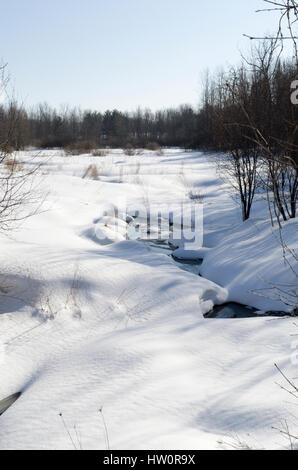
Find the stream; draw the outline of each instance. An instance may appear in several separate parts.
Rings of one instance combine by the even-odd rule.
[[[174,256],[173,252],[176,248],[170,244],[167,238],[163,239],[153,239],[149,238],[149,232],[144,230],[142,225],[136,225],[134,220],[132,230],[128,230],[128,239],[144,243],[149,246],[152,251],[161,254],[171,257],[179,268],[183,270],[191,273],[197,276],[200,276],[200,268],[203,260],[194,260],[180,259]],[[207,319],[213,319],[217,318],[222,319],[261,317],[288,317],[290,313],[282,312],[276,312],[258,313],[258,310],[254,308],[234,302],[229,302],[225,304],[216,306],[211,311],[203,316]],[[135,227],[137,227],[137,232],[135,231]]]

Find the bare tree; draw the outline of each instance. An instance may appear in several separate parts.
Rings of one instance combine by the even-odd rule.
[[[273,0],[263,0],[268,6],[268,8],[264,8],[256,11],[259,12],[280,12],[280,14],[278,22],[278,26],[276,34],[270,37],[266,36],[260,37],[253,36],[245,34],[243,35],[252,40],[259,40],[261,39],[273,41],[277,44],[279,44],[283,47],[284,41],[290,40],[293,42],[295,59],[296,59],[296,64],[298,67],[298,42],[297,44],[298,37],[294,33],[294,26],[298,20],[298,2],[295,0],[281,0],[277,1]],[[287,35],[284,34],[284,28],[288,29],[287,30]]]
[[[286,419],[282,424],[281,428],[272,427],[277,431],[284,437],[287,439],[290,445],[290,449],[293,450],[297,449],[298,437],[298,431],[292,431]],[[298,388],[294,381],[289,378],[280,368],[276,363],[275,366],[276,368],[284,380],[286,385],[279,384],[280,388],[296,399],[298,398]]]
[[[254,84],[254,88],[258,87],[258,97],[252,109],[242,109],[247,119],[246,124],[252,132],[249,137],[255,144],[266,169],[267,180],[263,180],[263,184],[266,189],[268,202],[271,205],[276,218],[285,221],[296,216],[296,207],[298,188],[297,159],[298,147],[296,143],[297,123],[297,110],[290,100],[290,91],[291,83],[295,76],[296,68],[289,63],[281,63],[277,49],[276,40],[265,41],[255,48],[252,58],[247,63],[251,68]]]
[[[33,159],[25,165],[23,162],[18,160],[13,148],[18,148],[18,142],[15,138],[16,130],[22,126],[22,121],[24,114],[23,110],[17,107],[15,101],[10,101],[7,106],[7,110],[5,122],[0,122],[0,134],[1,138],[0,143],[0,231],[5,231],[9,230],[19,221],[23,220],[37,212],[40,202],[36,206],[36,203],[39,198],[35,193],[33,176],[37,171],[39,167]],[[8,81],[5,71],[6,66],[2,66],[1,71],[2,76],[1,87],[5,92]]]
[[[250,216],[252,206],[258,184],[257,177],[259,162],[257,147],[255,143],[247,136],[249,133],[246,121],[246,107],[250,106],[252,86],[250,79],[244,67],[242,66],[237,69],[233,68],[227,73],[222,72],[212,81],[208,80],[205,87],[204,98],[204,104],[207,122],[212,124],[213,144],[216,150],[223,152],[217,158],[219,173],[223,180],[228,183],[233,190],[232,194],[240,203],[243,221],[248,220]]]

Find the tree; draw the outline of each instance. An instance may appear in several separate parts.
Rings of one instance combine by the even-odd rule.
[[[297,38],[294,34],[294,26],[298,21],[298,2],[294,0],[283,0],[279,1],[269,0],[263,0],[271,7],[260,11],[279,11],[280,13],[276,34],[271,37],[264,37],[262,42],[270,42],[268,47],[263,46],[263,54],[259,55],[254,65],[258,70],[263,80],[268,97],[270,93],[270,103],[274,102],[275,108],[267,109],[267,118],[274,123],[274,116],[277,121],[273,126],[264,130],[258,123],[253,122],[254,132],[254,139],[260,151],[264,156],[268,168],[267,191],[273,194],[273,201],[268,197],[269,207],[272,203],[275,215],[280,225],[280,217],[284,222],[289,218],[295,218],[298,192],[298,147],[297,143],[298,121],[298,108],[290,101],[291,84],[297,76],[298,56]],[[284,46],[284,42],[288,40],[292,41],[295,65],[284,65],[282,70],[280,59]],[[269,73],[274,75],[272,89],[270,85]],[[277,48],[279,52],[274,64],[274,53]],[[279,100],[272,98],[271,93],[276,93]],[[284,33],[285,24],[288,32],[286,37]],[[258,39],[252,36],[248,36],[252,40]],[[283,89],[286,83],[286,91]]]
[[[262,0],[268,5],[270,5],[270,7],[257,10],[257,12],[274,12],[278,11],[280,14],[276,34],[270,37],[267,36],[259,37],[243,34],[251,40],[265,40],[274,41],[275,45],[280,44],[283,46],[284,41],[292,40],[296,66],[298,66],[298,37],[294,33],[294,26],[298,20],[298,2],[295,0]],[[287,35],[284,34],[284,26],[287,30]]]
[[[19,108],[14,101],[8,103],[7,108],[1,108],[6,118],[1,120],[0,135],[1,138],[0,143],[0,231],[5,231],[9,230],[18,222],[28,217],[37,211],[37,205],[32,209],[31,203],[36,202],[33,190],[33,182],[32,178],[38,169],[38,165],[33,165],[28,171],[25,167],[23,163],[18,160],[13,149],[19,149],[23,144],[20,139],[23,137],[24,127],[24,122],[26,122],[26,113]],[[7,82],[6,77],[3,73],[2,87],[6,88]]]

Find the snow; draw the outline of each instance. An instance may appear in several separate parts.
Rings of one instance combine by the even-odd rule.
[[[173,255],[177,258],[179,259],[192,260],[199,260],[203,259],[210,250],[210,248],[204,247],[201,248],[196,250],[186,250],[183,248],[178,248],[173,251]]]
[[[216,449],[236,435],[253,447],[280,448],[284,443],[282,437],[270,427],[279,425],[281,419],[291,419],[292,406],[287,394],[275,384],[283,381],[274,367],[275,362],[291,377],[295,376],[291,345],[294,326],[291,318],[280,320],[261,318],[234,320],[207,320],[202,316],[218,304],[235,300],[262,310],[281,309],[279,302],[258,296],[253,291],[269,282],[292,282],[291,274],[282,261],[281,248],[272,233],[265,202],[261,197],[257,200],[251,221],[242,224],[239,208],[218,176],[212,155],[169,148],[161,155],[145,151],[143,155],[130,157],[117,150],[104,157],[66,156],[60,151],[37,154],[36,158],[43,162],[39,185],[46,197],[42,212],[26,221],[9,237],[0,235],[1,253],[0,365],[1,369],[0,400],[22,390],[22,395],[0,418],[0,449],[71,449],[73,445],[64,426],[60,413],[77,447],[85,449],[106,449],[104,426],[99,410],[102,406],[112,449]],[[149,203],[151,212],[156,213],[162,205],[165,218],[167,205],[177,211],[183,201],[188,212],[194,200],[189,196],[199,193],[204,195],[204,246],[200,251],[186,252],[182,244],[175,254],[182,258],[204,258],[200,277],[181,270],[172,259],[151,249],[148,244],[126,239],[127,220],[124,205],[130,206],[129,214]],[[297,248],[297,221],[286,223],[285,234],[290,247]],[[89,164],[97,166],[99,179],[81,178]],[[20,159],[31,159],[32,151],[19,154]],[[123,206],[117,215],[111,209],[113,204]]]
[[[212,280],[227,289],[229,293],[228,300],[237,302],[255,307],[261,311],[287,311],[291,312],[293,308],[284,304],[269,289],[273,286],[279,286],[287,291],[286,285],[295,285],[296,277],[283,258],[279,229],[278,227],[272,228],[270,221],[257,220],[253,218],[228,231],[227,235],[205,256],[201,271],[202,276]],[[294,219],[285,223],[283,231],[283,240],[289,250],[297,250],[297,223]],[[293,258],[288,251],[286,256],[290,263],[295,263]]]

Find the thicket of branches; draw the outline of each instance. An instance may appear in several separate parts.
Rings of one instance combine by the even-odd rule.
[[[297,68],[294,60],[281,60],[278,55],[278,49],[273,39],[261,43],[255,47],[251,57],[240,66],[207,78],[205,83],[204,104],[199,116],[200,123],[201,141],[203,145],[225,153],[225,157],[220,162],[220,169],[223,174],[237,190],[240,197],[244,220],[248,219],[257,187],[261,185],[268,195],[273,195],[271,203],[274,214],[284,220],[295,217],[298,185],[297,173],[298,153],[297,137],[298,107],[291,102],[291,83],[297,78]]]
[[[272,223],[275,217],[281,229],[281,222],[296,217],[296,210],[298,186],[297,166],[298,162],[298,106],[290,97],[298,77],[298,59],[297,38],[293,32],[297,30],[298,14],[298,2],[294,0],[263,0],[267,7],[257,11],[264,13],[279,12],[279,17],[276,33],[271,36],[260,37],[248,36],[251,40],[260,40],[259,44],[254,47],[251,57],[244,60],[240,67],[231,69],[206,80],[203,107],[200,114],[201,142],[225,153],[225,157],[220,160],[220,171],[235,189],[240,199],[244,221],[249,218],[254,197],[259,185],[266,191]],[[284,48],[287,41],[293,48],[292,59],[282,60]]]
[[[39,198],[33,185],[33,177],[40,165],[34,163],[34,158],[29,161],[27,167],[18,158],[14,151],[24,146],[26,141],[26,133],[29,125],[26,112],[7,96],[8,103],[6,107],[0,109],[0,232],[8,231],[19,222],[36,213],[40,204]],[[8,80],[6,72],[6,65],[0,66],[0,90],[5,94]]]

